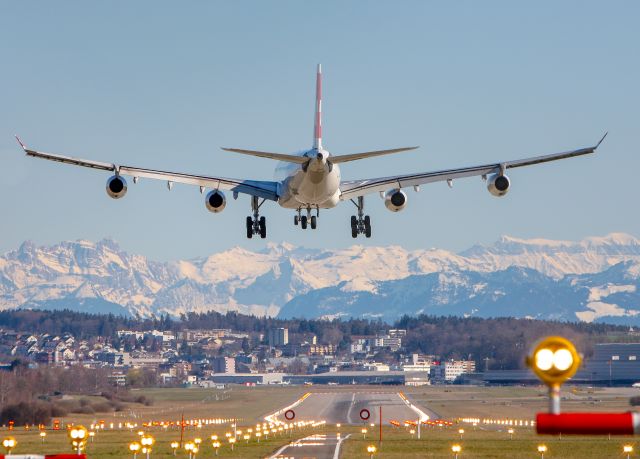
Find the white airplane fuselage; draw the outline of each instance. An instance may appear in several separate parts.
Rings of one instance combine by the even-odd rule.
[[[281,182],[280,196],[277,204],[284,208],[295,209],[314,209],[321,208],[326,209],[335,207],[340,202],[340,186],[341,178],[339,166],[330,162],[330,153],[322,148],[318,149],[314,148],[305,152],[301,155],[309,158],[309,162],[303,165],[281,162],[275,172]]]

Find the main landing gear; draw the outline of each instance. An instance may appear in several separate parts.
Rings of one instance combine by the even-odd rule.
[[[357,208],[357,216],[351,216],[351,230],[352,238],[357,238],[359,234],[364,234],[366,238],[371,238],[371,223],[369,215],[364,216],[364,197],[361,196],[357,198],[357,203],[351,199],[351,201]]]
[[[317,229],[317,221],[319,217],[319,208],[317,205],[315,209],[316,211],[316,215],[311,215],[312,210],[309,205],[306,210],[308,215],[301,215],[302,208],[298,208],[297,213],[294,217],[294,225],[300,225],[302,229],[307,229],[307,226],[310,224],[311,229]]]
[[[251,239],[254,234],[258,235],[259,234],[262,239],[266,238],[266,219],[264,216],[260,217],[259,214],[259,209],[265,201],[264,199],[260,202],[258,196],[251,196],[251,204],[253,213],[253,217],[249,215],[246,219],[246,226],[247,238]]]

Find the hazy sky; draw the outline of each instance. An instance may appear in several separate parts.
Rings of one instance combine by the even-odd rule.
[[[104,192],[107,173],[24,157],[12,136],[17,132],[32,148],[123,164],[240,178],[273,179],[274,161],[238,156],[219,150],[220,145],[287,152],[311,147],[315,67],[320,61],[324,72],[324,146],[335,154],[420,144],[418,151],[343,165],[344,180],[441,169],[556,152],[591,145],[607,130],[611,132],[597,155],[512,171],[512,189],[506,198],[492,198],[479,178],[459,180],[451,191],[443,182],[425,187],[417,194],[410,190],[407,210],[392,215],[376,194],[365,200],[375,236],[356,243],[461,250],[477,242],[488,243],[503,235],[572,239],[618,231],[640,235],[637,173],[640,166],[640,59],[640,2],[534,2],[323,1],[165,2],[5,1],[0,4],[0,165],[2,177],[0,253],[14,248],[27,238],[44,245],[62,240],[114,238],[126,249],[162,260],[201,256],[236,245],[260,249],[266,241],[245,239],[244,220],[250,211],[249,197],[231,200],[222,215],[207,212],[197,188],[177,184],[170,193],[163,182],[140,180],[121,201],[110,200]],[[321,214],[318,231],[293,227],[293,213],[269,202],[262,208],[269,225],[269,241],[316,247],[351,246],[349,218],[355,208],[349,202]]]

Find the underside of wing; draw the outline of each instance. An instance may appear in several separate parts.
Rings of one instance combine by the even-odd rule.
[[[134,181],[140,178],[147,178],[165,181],[169,183],[182,183],[206,188],[227,190],[259,197],[265,199],[277,201],[278,197],[278,182],[247,180],[191,174],[134,167],[85,159],[33,150],[28,148],[18,139],[21,146],[28,156],[73,165],[113,172],[114,174],[134,177]]]
[[[394,189],[399,189],[436,182],[446,181],[473,176],[484,176],[490,174],[503,174],[506,169],[528,166],[594,153],[607,135],[605,134],[596,145],[589,147],[558,153],[515,160],[470,167],[420,173],[341,182],[341,199],[346,200],[372,193]]]

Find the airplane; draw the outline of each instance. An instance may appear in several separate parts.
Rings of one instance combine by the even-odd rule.
[[[404,189],[413,188],[416,193],[421,185],[445,181],[451,188],[455,179],[479,175],[486,182],[488,191],[494,196],[499,197],[506,195],[511,186],[511,181],[505,172],[511,169],[594,153],[608,133],[594,146],[559,153],[461,168],[357,180],[342,181],[339,165],[348,162],[414,150],[416,146],[338,155],[332,155],[322,145],[322,70],[319,64],[317,68],[313,145],[311,149],[294,154],[289,154],[232,148],[221,148],[225,151],[280,161],[275,171],[285,177],[280,181],[265,181],[227,178],[142,168],[42,152],[30,149],[16,136],[17,141],[28,156],[79,166],[108,171],[114,173],[106,182],[106,192],[112,199],[121,199],[127,192],[128,186],[124,176],[132,177],[135,185],[142,177],[166,181],[169,190],[177,183],[199,186],[201,195],[208,189],[205,200],[205,206],[210,212],[219,213],[225,209],[228,201],[223,191],[230,191],[236,200],[241,193],[250,196],[252,214],[246,218],[246,234],[248,239],[258,234],[263,239],[267,236],[266,218],[260,215],[260,210],[265,201],[274,201],[284,208],[294,210],[294,225],[306,228],[317,229],[320,210],[336,207],[340,202],[349,201],[355,205],[357,215],[352,215],[350,221],[351,234],[354,239],[362,234],[368,238],[372,237],[370,216],[364,214],[364,196],[379,192],[387,209],[393,212],[402,211],[406,206],[409,199]]]

